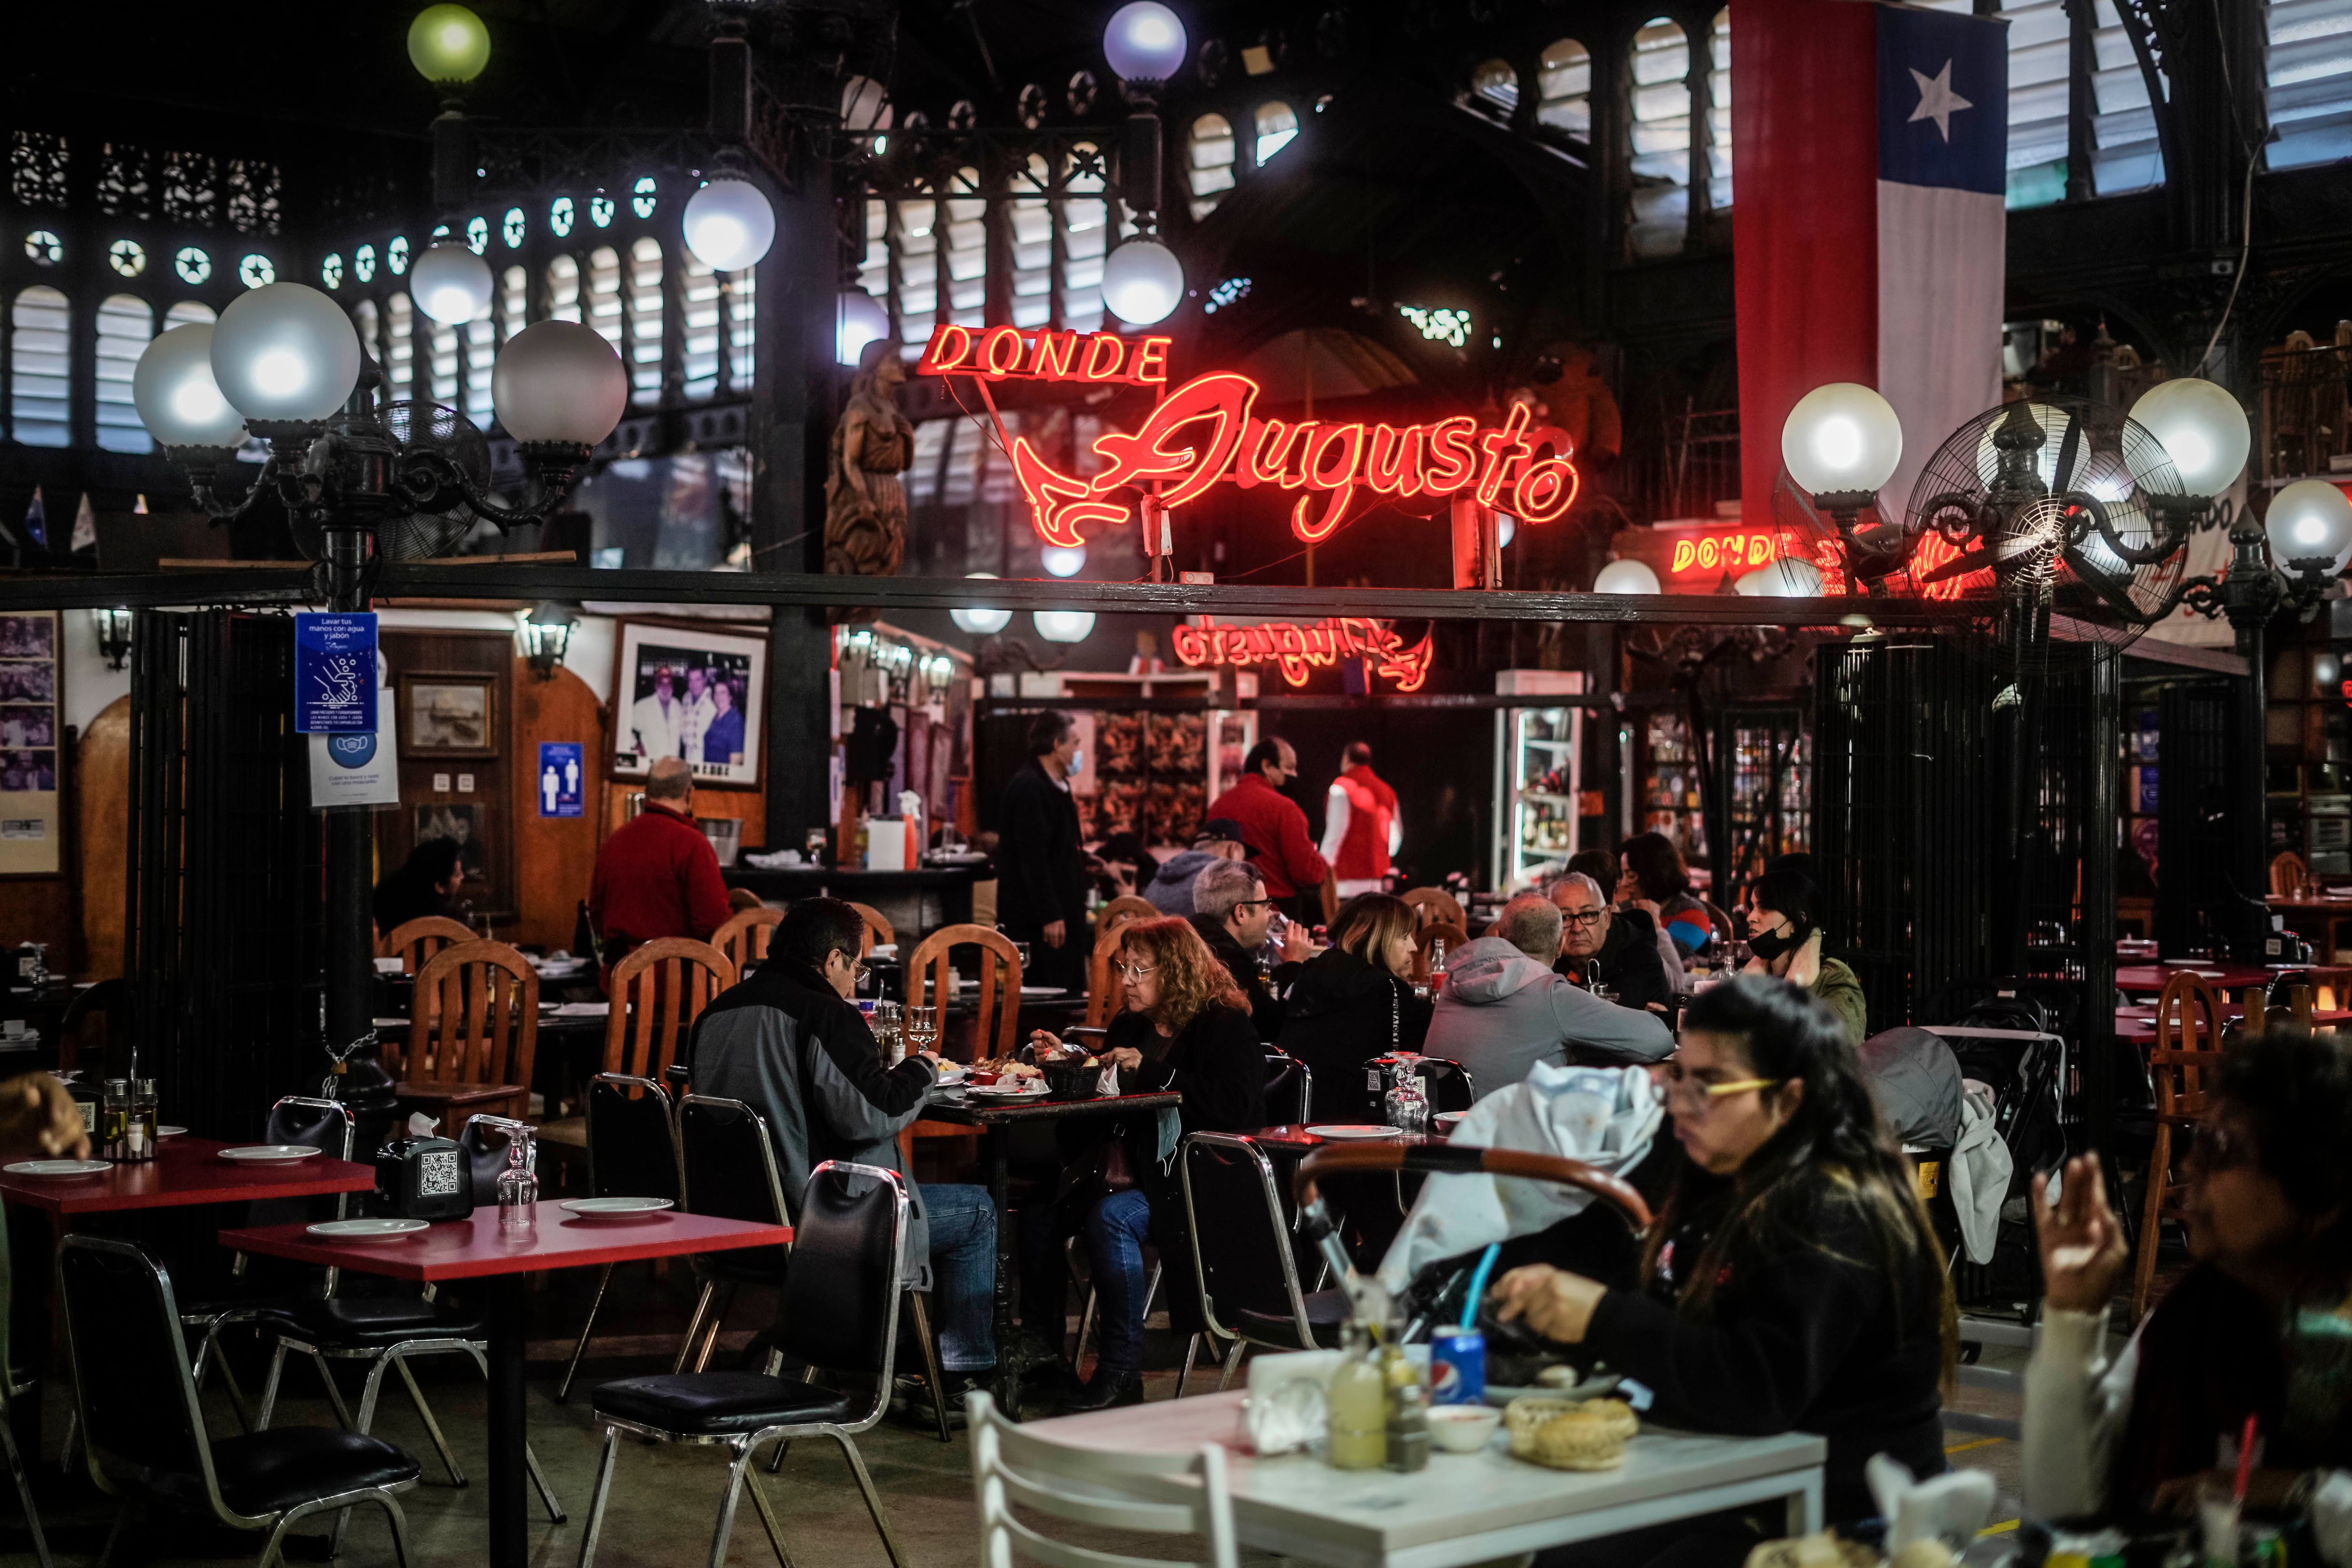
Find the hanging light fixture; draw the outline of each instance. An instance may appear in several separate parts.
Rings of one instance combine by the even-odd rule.
[[[441,86],[457,86],[476,79],[486,67],[491,51],[488,30],[477,14],[458,4],[436,4],[422,10],[412,22],[407,36],[407,49],[414,67],[429,81]]]
[[[1103,268],[1101,288],[1106,308],[1122,321],[1139,327],[1158,323],[1173,311],[1183,296],[1184,279],[1181,262],[1166,246],[1152,238],[1138,237],[1112,250]]]
[[[1032,620],[1039,636],[1051,643],[1075,644],[1084,641],[1093,631],[1096,616],[1091,611],[1034,611]]]
[[[418,308],[430,319],[444,325],[459,325],[475,320],[489,305],[495,285],[488,263],[460,239],[437,240],[414,264],[409,274],[409,290]]]
[[[950,610],[950,618],[960,629],[975,636],[993,636],[1004,630],[1012,619],[1012,612],[1000,609],[973,606],[957,606]],[[967,574],[970,578],[994,580],[995,574],[982,572]]]
[[[1621,559],[1605,564],[1596,575],[1592,588],[1595,593],[1620,595],[1656,595],[1662,592],[1657,576],[1650,566],[1639,560]]]
[[[1040,563],[1048,574],[1057,578],[1071,578],[1084,568],[1087,558],[1084,545],[1070,547],[1049,545],[1040,549]]]
[[[739,177],[724,175],[706,183],[688,199],[681,222],[687,248],[716,272],[733,272],[754,265],[766,257],[775,238],[776,224],[773,207],[757,185]]]
[[[1131,0],[1114,13],[1105,27],[1104,47],[1107,62],[1123,82],[1158,85],[1171,79],[1184,62],[1188,49],[1187,31],[1176,13],[1159,0]]]

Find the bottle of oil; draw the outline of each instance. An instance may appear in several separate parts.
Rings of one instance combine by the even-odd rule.
[[[1381,1467],[1386,1458],[1386,1404],[1384,1378],[1371,1352],[1369,1332],[1363,1325],[1351,1323],[1347,1330],[1344,1360],[1332,1374],[1328,1390],[1328,1458],[1332,1467],[1343,1469],[1368,1469]]]
[[[1382,1337],[1379,1359],[1382,1383],[1385,1464],[1391,1469],[1409,1472],[1423,1469],[1428,1463],[1431,1443],[1419,1370],[1403,1352],[1403,1323],[1392,1320]]]

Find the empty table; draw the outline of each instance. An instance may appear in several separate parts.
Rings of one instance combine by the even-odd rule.
[[[160,1139],[155,1161],[115,1163],[103,1173],[77,1177],[51,1177],[0,1173],[0,1200],[68,1217],[78,1215],[318,1195],[372,1190],[373,1184],[373,1167],[320,1155],[291,1161],[255,1162],[223,1160],[219,1152],[232,1145],[182,1134]]]

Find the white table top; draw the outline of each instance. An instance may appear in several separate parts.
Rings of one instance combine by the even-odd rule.
[[[1344,1564],[1475,1563],[1503,1553],[1489,1548],[1514,1541],[1506,1552],[1601,1535],[1811,1488],[1816,1500],[1826,1443],[1808,1434],[1736,1439],[1647,1428],[1629,1444],[1622,1467],[1599,1473],[1550,1470],[1510,1457],[1503,1432],[1476,1455],[1433,1454],[1424,1473],[1338,1471],[1309,1454],[1260,1460],[1248,1451],[1241,1430],[1241,1391],[1046,1419],[1024,1429],[1056,1441],[1133,1452],[1190,1452],[1213,1441],[1225,1448],[1237,1531],[1246,1543],[1316,1562]]]

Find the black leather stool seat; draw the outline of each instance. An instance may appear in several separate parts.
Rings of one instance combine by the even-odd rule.
[[[1314,1331],[1317,1346],[1336,1349],[1340,1343],[1340,1330],[1349,1317],[1349,1305],[1344,1290],[1333,1289],[1308,1293],[1303,1297],[1307,1322]],[[1234,1325],[1255,1341],[1287,1344],[1297,1340],[1297,1324],[1288,1313],[1275,1314],[1243,1308],[1234,1314],[1239,1321]]]
[[[397,1486],[419,1479],[419,1460],[381,1439],[331,1427],[277,1427],[214,1442],[211,1446],[217,1482],[224,1500],[233,1511],[247,1517],[264,1517],[317,1499],[370,1488]],[[151,1477],[156,1489],[198,1510],[205,1508],[201,1479],[194,1474]]]
[[[433,1338],[481,1339],[488,1335],[484,1313],[430,1302],[417,1296],[359,1297],[301,1300],[270,1312],[262,1321],[290,1337],[322,1348],[378,1349],[408,1340]]]
[[[739,1371],[644,1376],[600,1384],[591,1395],[595,1414],[688,1436],[733,1436],[778,1425],[848,1421],[863,1415],[872,1403],[872,1394],[844,1394],[814,1384]]]

